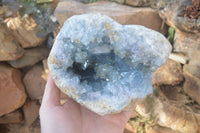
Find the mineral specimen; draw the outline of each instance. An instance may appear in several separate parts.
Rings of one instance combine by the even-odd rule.
[[[89,14],[77,15],[68,19],[65,23],[57,37],[48,59],[48,64],[50,72],[58,88],[72,98],[89,109],[101,115],[120,112],[121,111],[127,109],[131,106],[138,100],[143,98],[148,94],[152,93],[152,87],[151,83],[152,79],[152,73],[167,60],[171,50],[171,46],[165,37],[159,33],[138,25],[122,25],[116,22],[107,16],[97,13],[93,13]]]

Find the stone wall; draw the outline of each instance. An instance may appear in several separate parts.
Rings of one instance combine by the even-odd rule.
[[[200,123],[200,77],[200,46],[199,42],[200,35],[199,31],[191,32],[191,29],[179,25],[181,17],[177,13],[181,9],[169,6],[159,9],[151,9],[152,1],[144,0],[130,0],[114,2],[108,1],[99,1],[94,3],[86,4],[76,0],[56,0],[51,6],[58,21],[59,25],[54,32],[42,37],[36,36],[37,28],[37,24],[32,16],[21,17],[16,14],[17,4],[11,3],[16,0],[3,1],[0,6],[0,94],[0,132],[5,133],[40,133],[39,114],[38,114],[48,74],[47,59],[50,49],[52,45],[52,41],[59,31],[59,29],[68,18],[74,15],[93,12],[100,12],[109,16],[118,22],[125,25],[132,24],[142,25],[149,28],[157,31],[163,34],[167,37],[168,26],[174,27],[176,31],[174,43],[173,45],[174,49],[168,61],[154,73],[153,85],[155,89],[155,93],[145,99],[137,104],[136,110],[131,117],[125,129],[124,133],[134,133],[144,131],[148,133],[173,133],[186,132],[195,133],[200,131],[198,123]],[[61,101],[65,101],[66,96],[62,94]],[[173,6],[182,6],[183,2],[178,4]],[[159,0],[157,0],[157,5],[159,5]],[[186,20],[182,18],[184,22]]]

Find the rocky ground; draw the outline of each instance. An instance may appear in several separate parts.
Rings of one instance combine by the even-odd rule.
[[[0,0],[0,133],[40,133],[39,115],[38,113],[48,73],[47,63],[46,59],[53,44],[53,41],[59,31],[65,20],[74,15],[92,12],[100,12],[109,16],[121,24],[136,24],[145,26],[164,34],[167,38],[171,38],[171,42],[173,47],[173,51],[167,62],[154,73],[152,83],[155,89],[153,93],[137,104],[136,108],[126,126],[124,133],[200,133],[200,9],[200,1],[198,0],[143,0],[117,0],[113,2],[100,0],[96,2],[84,0],[56,0],[41,7],[36,4],[29,8],[29,3],[21,3],[16,0]],[[66,96],[62,94],[61,101],[65,101]],[[56,16],[58,22],[54,21]],[[56,15],[53,18],[52,14]]]

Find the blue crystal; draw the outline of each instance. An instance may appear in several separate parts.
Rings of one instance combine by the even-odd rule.
[[[143,98],[152,92],[152,88],[151,81],[153,72],[166,61],[171,51],[171,46],[167,39],[162,34],[139,25],[121,25],[110,18],[102,14],[97,13],[95,14],[87,14],[74,16],[68,19],[65,23],[57,37],[54,45],[51,51],[48,61],[49,68],[57,86],[65,93],[84,106],[101,115],[106,114],[119,112],[128,107],[136,101]]]

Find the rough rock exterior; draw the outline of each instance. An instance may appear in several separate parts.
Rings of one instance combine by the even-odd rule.
[[[9,113],[15,110],[23,105],[26,99],[26,95],[24,87],[22,83],[21,82],[21,76],[20,71],[3,64],[0,64],[0,106],[0,116],[4,115],[5,114]]]
[[[147,129],[146,132],[147,133],[180,133],[182,132],[172,130],[172,129],[164,127],[158,125],[154,125],[156,126],[153,126]]]
[[[200,43],[200,33],[198,34],[194,34],[190,33],[182,32],[178,30],[177,29],[175,34],[174,41],[174,51],[178,52],[182,52],[188,54],[193,52],[193,50],[198,49],[199,49]]]
[[[37,123],[30,126],[27,126],[23,124],[10,124],[6,125],[9,130],[5,132],[8,133],[41,133],[41,129],[40,128],[39,123]]]
[[[25,50],[25,52],[23,56],[18,59],[13,61],[9,61],[9,64],[14,67],[17,68],[23,68],[28,66],[32,66],[48,56],[49,52],[50,51],[46,48],[42,48],[38,47],[39,48],[34,48]]]
[[[26,17],[20,18],[22,17],[15,17],[17,18],[10,19],[7,24],[7,26],[12,33],[23,48],[27,48],[34,47],[40,45],[44,42],[46,38],[45,37],[41,38],[36,36],[37,29],[36,31],[36,29],[37,25],[32,17]]]
[[[60,24],[62,26],[66,20],[70,17],[74,15],[77,15],[87,13],[99,12],[104,14],[110,17],[119,23],[123,25],[134,24],[138,25],[142,25],[148,28],[155,30],[164,34],[168,33],[167,32],[167,27],[163,22],[156,11],[150,8],[135,8],[115,3],[116,2],[102,1],[101,1],[89,4],[84,4],[80,2],[72,0],[64,0],[60,2],[59,3],[54,13]]]
[[[186,66],[184,66],[187,71],[196,77],[200,79],[200,49],[196,49],[192,51],[189,53],[189,64]]]
[[[37,65],[35,66],[28,71],[25,75],[23,81],[25,85],[28,95],[32,100],[41,98],[43,94],[46,82],[44,78],[43,77],[44,71],[42,66],[41,65]]]
[[[159,85],[157,86],[164,85],[176,85],[183,81],[184,79],[183,77],[181,64],[174,61],[170,59],[165,63],[165,64],[156,70],[153,76],[153,79],[152,84],[155,85]]]
[[[171,51],[171,46],[164,36],[159,33],[146,28],[142,26],[132,25],[122,25],[116,22],[107,16],[97,13],[92,14],[88,14],[73,16],[66,21],[58,36],[57,37],[48,59],[48,63],[49,69],[58,87],[65,93],[74,99],[79,103],[85,106],[91,110],[101,115],[106,114],[119,112],[126,109],[137,100],[143,98],[148,94],[152,92],[151,79],[152,81],[152,73],[161,65],[166,61]]]
[[[137,130],[133,128],[133,126],[128,123],[126,125],[123,133],[137,133]]]
[[[200,79],[194,76],[187,71],[187,66],[184,66],[184,76],[185,80],[183,88],[185,93],[187,94],[198,103],[200,104]]]
[[[14,60],[22,56],[24,52],[23,48],[20,47],[20,46],[11,34],[6,27],[6,25],[4,24],[0,24],[0,61],[3,61]]]
[[[200,121],[200,117],[198,113],[187,111],[184,107],[180,105],[178,106],[171,103],[162,99],[152,96],[150,96],[141,101],[137,103],[136,110],[138,113],[145,117],[153,117],[156,122],[157,123],[162,126],[170,128],[176,131],[187,133],[197,133],[200,131],[200,127],[199,123]]]
[[[12,112],[1,117],[0,118],[0,124],[15,123],[19,123],[23,120],[23,116],[21,111],[19,110]]]
[[[125,0],[125,4],[133,6],[149,6],[150,4],[150,0]]]
[[[34,101],[27,101],[25,105],[23,107],[23,111],[25,120],[25,124],[27,124],[29,126],[34,122],[39,115],[39,110],[40,106],[36,100],[32,100]]]

